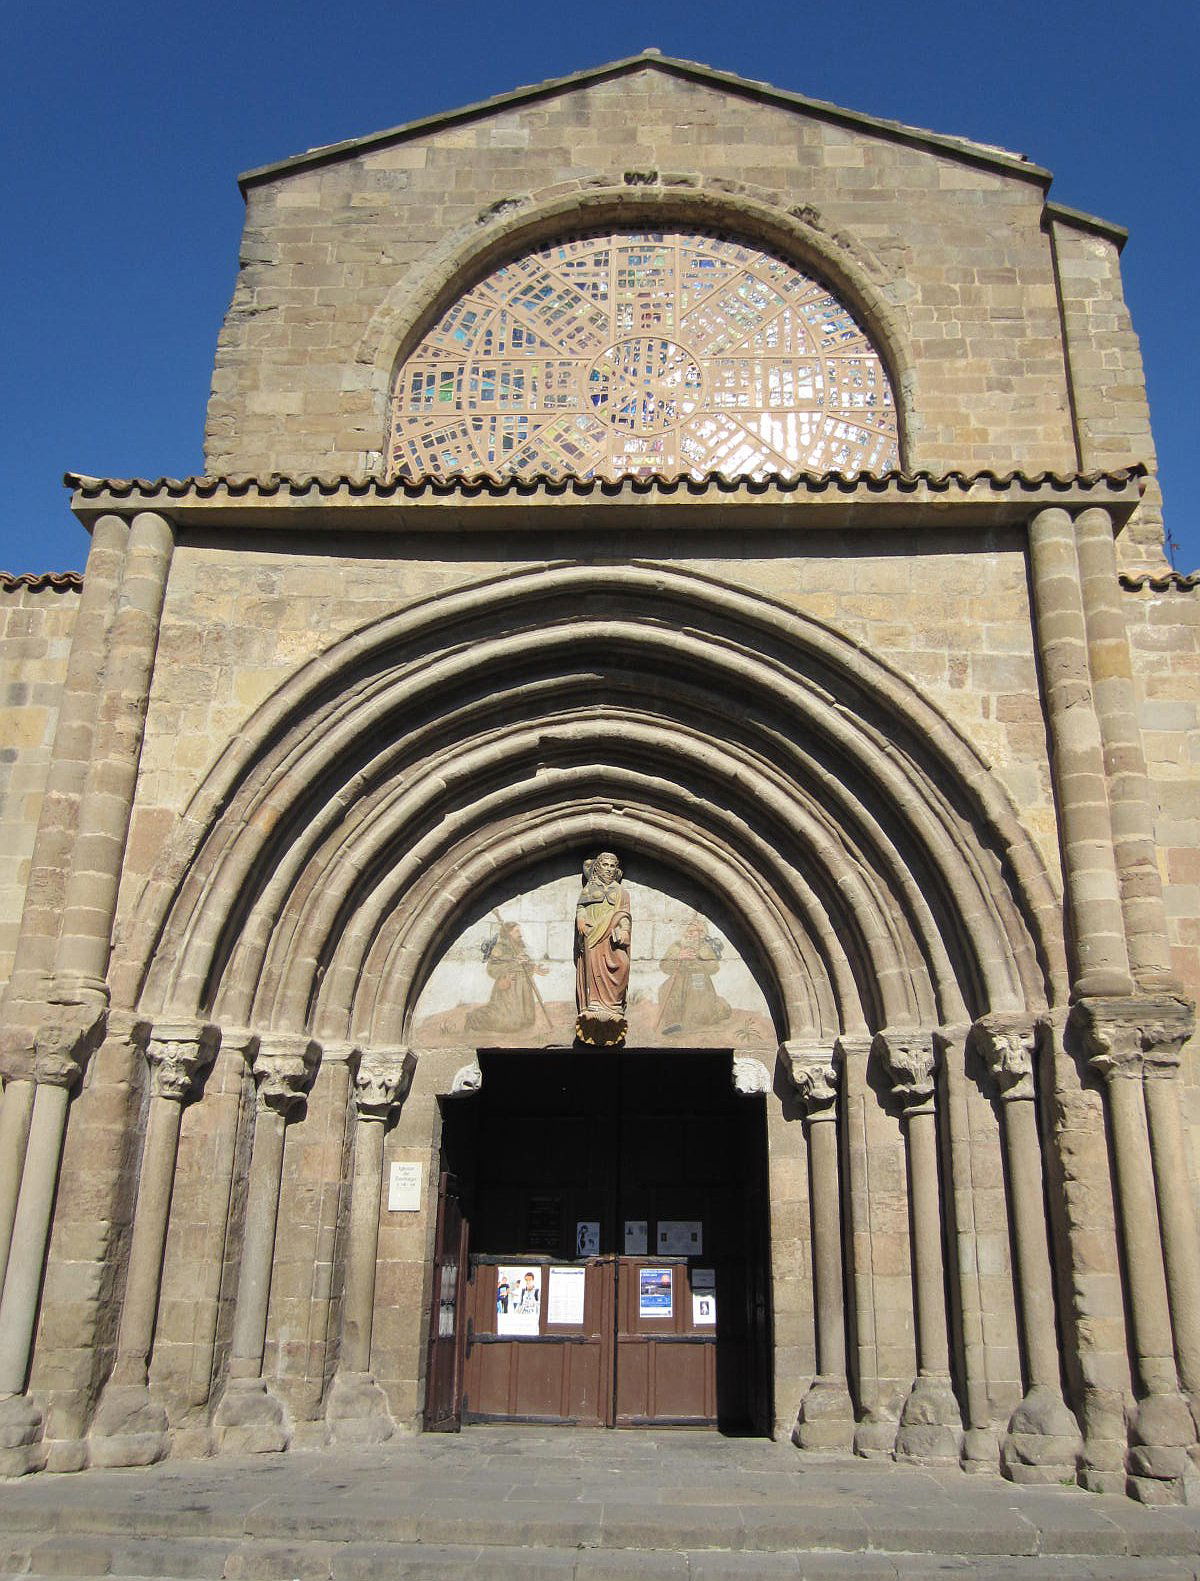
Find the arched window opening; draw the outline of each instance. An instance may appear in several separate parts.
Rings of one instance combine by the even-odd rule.
[[[882,474],[899,466],[897,417],[888,375],[878,352],[852,313],[825,285],[776,254],[715,232],[608,231],[549,243],[497,267],[448,307],[398,369],[393,392],[387,463],[392,477],[413,478],[476,474],[572,476],[789,475],[802,471]]]

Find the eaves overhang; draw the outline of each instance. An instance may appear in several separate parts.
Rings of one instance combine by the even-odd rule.
[[[445,129],[635,72],[650,69],[778,107],[798,111],[840,126],[863,131],[1005,173],[1049,187],[1053,173],[1018,153],[965,138],[955,137],[850,110],[698,63],[649,51],[525,87],[359,138],[340,141],[243,172],[237,179],[243,194],[252,186]]]
[[[280,475],[107,480],[68,473],[63,482],[73,490],[71,508],[86,526],[105,513],[129,516],[151,508],[184,529],[228,528],[314,533],[427,533],[573,531],[594,536],[625,525],[638,531],[821,530],[976,528],[1023,525],[1040,510],[1055,505],[1072,511],[1101,504],[1120,528],[1138,505],[1147,469],[1139,465],[1115,471],[1083,473],[966,472],[865,474],[811,473],[758,479],[725,477],[521,478],[486,475],[413,481],[362,476]]]

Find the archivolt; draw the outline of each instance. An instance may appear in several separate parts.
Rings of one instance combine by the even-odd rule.
[[[227,1022],[376,1041],[400,1040],[437,951],[472,904],[537,860],[603,839],[689,874],[740,919],[784,1037],[939,1021],[1053,1002],[1064,982],[1058,902],[1031,843],[990,772],[943,716],[893,672],[826,627],[760,598],[694,575],[647,565],[595,568],[564,565],[513,574],[426,601],[354,634],[305,667],[262,707],[200,788],[140,905],[125,992],[149,1014],[210,1014]]]

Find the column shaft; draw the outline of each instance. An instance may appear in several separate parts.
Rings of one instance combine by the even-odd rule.
[[[1151,1146],[1167,1286],[1180,1379],[1187,1392],[1200,1399],[1200,1243],[1180,1117],[1178,1081],[1169,1077],[1148,1072],[1143,1086]]]
[[[130,1250],[114,1380],[122,1384],[145,1384],[159,1301],[163,1260],[182,1118],[182,1104],[177,1100],[158,1095],[151,1097]]]
[[[1124,1251],[1129,1283],[1129,1312],[1141,1385],[1147,1393],[1171,1393],[1178,1387],[1160,1235],[1156,1234],[1158,1215],[1143,1099],[1143,1082],[1135,1076],[1116,1076],[1109,1079],[1110,1118]]]
[[[112,927],[144,731],[145,715],[173,544],[171,524],[155,513],[141,513],[133,519],[117,608],[111,628],[94,749],[84,792],[55,966],[56,977],[102,989],[106,978]]]
[[[917,1315],[918,1367],[920,1374],[943,1377],[949,1374],[948,1338],[946,1321],[940,1207],[937,1169],[934,1113],[931,1107],[910,1110],[906,1116],[912,1223],[912,1248]]]
[[[0,1309],[0,1396],[21,1394],[25,1388],[67,1114],[69,1095],[67,1087],[39,1082],[34,1102],[8,1266]]]
[[[1156,988],[1178,987],[1173,972],[1161,880],[1157,864],[1152,801],[1144,756],[1124,613],[1121,604],[1111,517],[1105,509],[1094,508],[1083,511],[1075,523],[1085,615],[1089,661],[1108,783],[1115,854],[1131,970],[1140,985]]]
[[[34,1102],[36,1084],[33,1079],[14,1079],[5,1086],[0,1113],[0,1293],[3,1289],[11,1242],[13,1227]]]
[[[237,1302],[231,1345],[230,1377],[256,1378],[261,1375],[265,1342],[283,1164],[286,1117],[274,1109],[261,1104],[256,1117],[245,1214],[245,1229],[239,1275]]]
[[[369,1373],[377,1260],[385,1123],[385,1116],[360,1114],[356,1124],[355,1143],[340,1365],[353,1372]]]
[[[1017,1278],[1029,1386],[1058,1390],[1060,1386],[1056,1319],[1043,1199],[1041,1159],[1035,1105],[1032,1098],[1010,1098],[1003,1107]]]
[[[808,1130],[818,1368],[820,1375],[844,1378],[846,1371],[846,1347],[843,1302],[841,1231],[838,1184],[836,1121],[831,1111],[810,1119]]]
[[[1073,972],[1076,993],[1121,994],[1132,990],[1100,732],[1092,689],[1086,629],[1073,524],[1066,510],[1052,508],[1039,512],[1029,524],[1029,544],[1038,645],[1048,709],[1054,776],[1062,835],[1065,883],[1072,917]]]

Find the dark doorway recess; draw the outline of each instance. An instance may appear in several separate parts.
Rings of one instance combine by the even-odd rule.
[[[735,1433],[771,1432],[770,1291],[765,1100],[734,1092],[728,1051],[482,1052],[482,1091],[444,1102],[443,1197],[434,1285],[427,1419],[430,1428],[495,1420],[604,1426],[695,1426]]]

